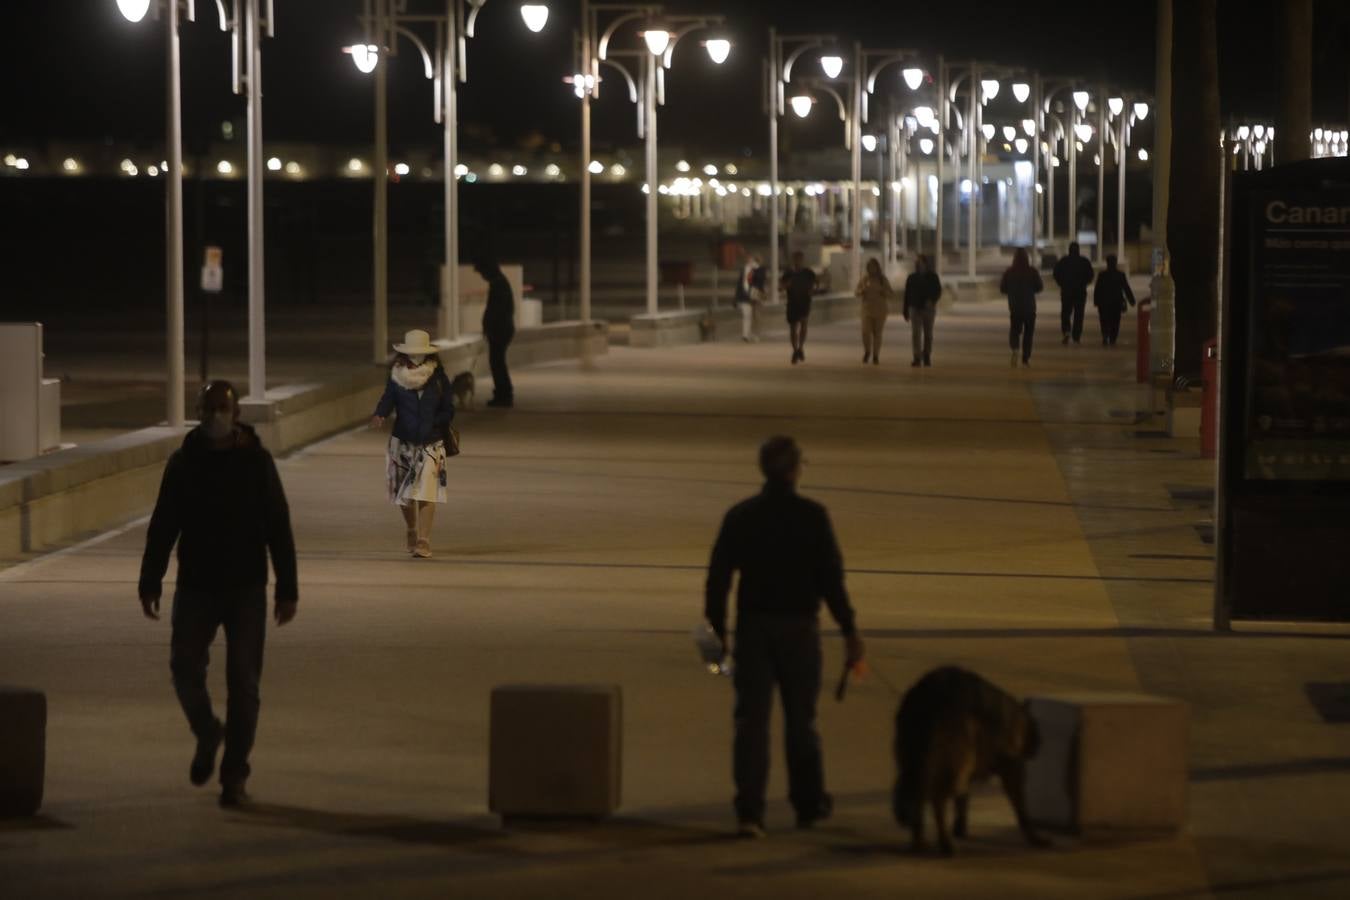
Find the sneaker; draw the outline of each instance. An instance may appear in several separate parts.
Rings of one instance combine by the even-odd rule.
[[[219,800],[219,805],[223,808],[236,808],[248,803],[251,799],[250,795],[246,792],[244,782],[235,782],[223,783]]]
[[[743,821],[738,824],[737,833],[737,837],[744,839],[760,839],[766,837],[766,832],[761,822],[753,821]]]
[[[224,736],[224,728],[219,719],[215,719],[215,732],[207,737],[198,739],[196,750],[190,766],[190,782],[196,786],[202,786],[209,781],[215,769],[216,763],[216,755]]]
[[[798,813],[796,823],[797,829],[810,829],[817,823],[829,819],[833,810],[832,795],[824,794],[821,799],[818,807],[814,812],[806,814]]]

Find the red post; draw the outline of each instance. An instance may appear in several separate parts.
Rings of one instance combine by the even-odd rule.
[[[1202,362],[1203,389],[1200,428],[1201,458],[1212,459],[1216,457],[1218,411],[1217,407],[1219,386],[1218,379],[1218,338],[1212,338],[1204,343]]]
[[[1147,298],[1139,302],[1137,309],[1136,370],[1137,383],[1144,384],[1150,382],[1151,366],[1151,299]]]

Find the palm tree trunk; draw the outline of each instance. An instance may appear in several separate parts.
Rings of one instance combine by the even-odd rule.
[[[1193,379],[1200,374],[1203,341],[1215,336],[1219,247],[1219,196],[1222,173],[1220,150],[1219,89],[1217,57],[1216,0],[1192,0],[1175,4],[1173,11],[1172,134],[1180,138],[1172,143],[1167,235],[1175,293],[1175,375]]]
[[[1278,165],[1310,158],[1312,54],[1313,0],[1284,0],[1281,4],[1279,35],[1279,85],[1280,93],[1276,135],[1275,160]]]

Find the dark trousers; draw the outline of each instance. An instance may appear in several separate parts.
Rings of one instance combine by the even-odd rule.
[[[1061,334],[1067,336],[1071,336],[1075,343],[1080,341],[1083,329],[1086,303],[1086,295],[1079,297],[1072,297],[1061,295]]]
[[[1031,356],[1036,316],[1034,309],[1029,312],[1012,312],[1009,339],[1010,348],[1014,351],[1018,350],[1020,337],[1021,355],[1023,362],[1028,362]]]
[[[734,683],[736,692],[733,773],[737,791],[734,803],[740,821],[762,822],[769,768],[769,724],[775,684],[782,698],[790,801],[799,816],[818,814],[824,798],[824,777],[821,744],[815,728],[816,705],[821,683],[821,652],[818,626],[814,616],[741,616],[736,626]]]
[[[489,364],[494,386],[494,398],[500,400],[513,400],[513,387],[507,365],[506,356],[507,350],[513,338],[512,334],[505,335],[487,335]]]
[[[1107,310],[1099,308],[1099,315],[1103,344],[1113,345],[1116,343],[1119,333],[1122,316],[1121,311],[1108,312]]]
[[[225,630],[227,699],[225,748],[220,767],[221,783],[242,782],[250,773],[248,759],[255,739],[260,703],[260,685],[266,624],[266,590],[265,586],[230,589],[175,591],[172,610],[171,669],[176,694],[195,736],[202,739],[215,733],[217,725],[206,683],[210,647],[219,627]]]

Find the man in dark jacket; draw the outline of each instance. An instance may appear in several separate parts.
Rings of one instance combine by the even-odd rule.
[[[734,776],[737,792],[734,802],[742,836],[762,837],[769,758],[769,721],[775,684],[781,693],[784,710],[790,797],[801,829],[829,816],[833,803],[825,790],[821,743],[815,728],[816,703],[823,673],[817,613],[823,597],[845,637],[849,667],[858,665],[865,654],[845,587],[842,557],[825,507],[795,493],[801,472],[801,452],[791,437],[773,437],[760,448],[760,466],[766,480],[761,493],[734,506],[725,517],[713,549],[706,582],[705,617],[725,645],[727,600],[733,572],[738,570],[736,639],[734,650],[735,713]]]
[[[816,273],[805,265],[803,254],[799,251],[791,255],[791,268],[781,276],[780,287],[787,293],[786,316],[789,326],[790,341],[793,349],[790,363],[804,362],[804,345],[807,335],[813,295],[818,281]]]
[[[907,278],[904,292],[903,311],[904,320],[911,323],[912,335],[913,366],[931,366],[931,351],[936,310],[942,291],[939,275],[931,270],[928,258],[922,254],[915,257],[915,271]]]
[[[477,259],[474,264],[475,271],[488,283],[488,294],[482,324],[483,334],[488,345],[489,364],[494,384],[494,396],[486,405],[493,407],[513,407],[513,388],[506,362],[506,354],[515,332],[515,307],[512,289],[495,258],[485,256]]]
[[[1090,262],[1080,254],[1079,245],[1075,242],[1069,244],[1068,255],[1058,260],[1053,270],[1053,276],[1061,291],[1061,315],[1062,343],[1067,345],[1071,337],[1076,345],[1081,339],[1088,287],[1094,279],[1094,271]]]
[[[1099,277],[1094,292],[1094,304],[1098,310],[1103,346],[1114,345],[1118,337],[1122,314],[1127,306],[1134,306],[1136,302],[1125,273],[1118,269],[1116,255],[1107,255],[1106,260],[1106,268]]]
[[[295,551],[286,499],[274,462],[250,427],[239,423],[236,393],[230,383],[216,380],[204,389],[199,400],[200,425],[192,430],[167,464],[147,535],[138,588],[144,615],[158,620],[163,578],[174,543],[178,545],[178,570],[172,610],[171,669],[175,689],[198,745],[188,773],[193,784],[204,785],[211,777],[219,744],[226,743],[220,768],[221,806],[234,806],[246,800],[245,783],[250,771],[248,759],[256,732],[266,617],[267,562],[269,553],[276,573],[275,620],[281,626],[295,618],[298,598]],[[215,717],[206,685],[209,646],[221,626],[226,634],[228,700],[225,724]]]

